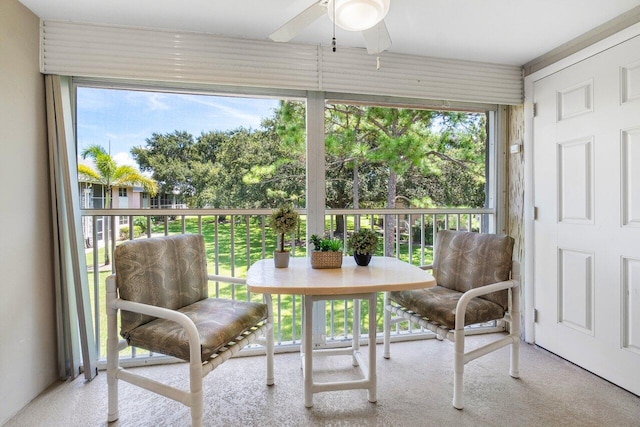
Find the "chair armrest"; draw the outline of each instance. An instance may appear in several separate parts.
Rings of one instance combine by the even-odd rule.
[[[519,285],[519,281],[515,280],[510,280],[487,285],[472,289],[464,293],[458,302],[456,307],[455,320],[455,330],[460,330],[464,328],[464,324],[466,308],[471,299],[494,292],[512,288]]]
[[[427,264],[429,265],[425,265],[419,266],[420,269],[425,270],[433,270],[433,264]]]
[[[227,283],[230,283],[246,285],[246,279],[228,276],[214,275],[208,275],[208,280],[211,281],[215,281]]]
[[[161,307],[120,299],[115,300],[115,308],[173,321],[177,323],[184,328],[187,334],[190,348],[190,360],[201,360],[201,347],[199,334],[194,322],[186,315],[178,311]]]

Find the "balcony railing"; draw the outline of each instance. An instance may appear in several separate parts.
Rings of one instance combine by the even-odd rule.
[[[208,259],[209,274],[244,278],[251,263],[264,258],[271,258],[276,245],[276,237],[267,224],[269,209],[246,210],[236,209],[170,209],[84,209],[81,214],[86,245],[86,259],[93,311],[97,353],[102,361],[106,356],[105,278],[112,272],[113,247],[124,240],[183,233],[198,233],[204,235]],[[493,232],[495,215],[493,209],[371,209],[361,210],[341,209],[328,211],[325,220],[325,235],[343,239],[345,248],[348,235],[359,227],[371,228],[381,235],[378,255],[393,256],[416,265],[431,263],[434,237],[438,230],[449,229]],[[300,296],[280,295],[273,297],[276,351],[292,351],[300,346],[302,301]],[[326,307],[326,346],[338,346],[352,338],[352,300],[327,302]],[[249,293],[243,285],[217,282],[210,286],[210,296],[244,300],[261,301],[262,296]],[[306,237],[306,211],[299,210],[302,220],[298,230],[286,244],[294,257],[305,257],[307,252]],[[393,334],[393,339],[417,339],[433,337],[431,332],[398,324]],[[148,363],[159,357],[134,348],[129,353],[132,362]],[[362,334],[367,334],[369,309],[365,303],[361,309],[360,321]],[[378,333],[382,334],[383,296],[379,294],[377,312]],[[483,330],[503,330],[500,326],[492,324]],[[128,221],[120,221],[120,217],[127,217]]]

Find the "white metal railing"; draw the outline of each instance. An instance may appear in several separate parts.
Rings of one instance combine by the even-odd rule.
[[[91,247],[86,248],[89,280],[92,300],[97,352],[101,360],[106,356],[106,314],[104,308],[106,276],[112,273],[113,249],[121,240],[184,233],[204,234],[210,274],[245,278],[248,267],[258,259],[269,258],[276,245],[276,237],[266,224],[270,209],[109,209],[83,209],[82,214],[83,230],[91,230],[91,236],[84,236]],[[495,212],[490,209],[340,209],[327,211],[325,218],[325,235],[343,239],[345,248],[347,236],[357,228],[364,227],[371,228],[380,234],[382,243],[378,255],[394,256],[416,265],[430,264],[432,258],[433,238],[439,229],[469,230],[481,232],[494,232]],[[302,302],[300,296],[278,295],[274,300],[275,343],[280,352],[299,347],[301,333]],[[352,300],[331,301],[327,306],[327,346],[339,345],[352,337]],[[241,285],[216,282],[210,290],[210,296],[215,297],[261,301],[261,295],[252,295]],[[288,244],[293,256],[306,257],[306,211],[301,209],[301,225]],[[433,333],[407,325],[396,325],[394,339],[414,339],[432,337]],[[133,348],[130,354],[131,359],[139,359],[141,363],[149,363],[149,358],[154,356]],[[361,332],[368,333],[368,307],[365,303],[361,310]],[[383,299],[381,294],[378,299],[377,316],[378,333],[382,332]],[[98,221],[108,224],[108,240],[98,238]],[[120,216],[128,217],[127,225],[120,225]],[[104,224],[102,235],[107,235]]]

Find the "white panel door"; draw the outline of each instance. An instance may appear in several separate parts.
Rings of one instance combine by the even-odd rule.
[[[534,181],[537,216],[535,223],[535,306],[536,310],[535,339],[537,344],[636,394],[640,394],[640,37],[636,37],[601,53],[535,82],[534,87],[535,116],[534,121]]]

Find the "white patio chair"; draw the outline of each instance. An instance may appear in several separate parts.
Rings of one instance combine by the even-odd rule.
[[[202,235],[184,234],[172,236],[127,241],[117,247],[114,254],[115,274],[107,277],[107,311],[108,321],[107,359],[108,403],[108,422],[118,420],[118,381],[123,380],[180,402],[190,407],[192,426],[202,426],[203,410],[203,377],[258,338],[266,347],[267,361],[267,385],[274,384],[273,365],[273,316],[270,296],[266,294],[264,303],[208,298],[208,280],[236,283],[244,283],[243,279],[207,275],[204,239]],[[189,391],[179,389],[126,370],[119,366],[119,352],[129,345],[178,358],[189,362]],[[121,322],[120,334],[125,340],[119,340],[117,328],[118,310]],[[224,390],[212,390],[220,394]]]
[[[441,341],[444,337],[454,343],[454,366],[453,407],[463,409],[463,382],[464,364],[511,344],[510,367],[510,376],[519,378],[520,309],[519,266],[512,263],[513,239],[508,236],[444,230],[437,233],[433,264],[422,268],[432,270],[438,286],[433,288],[385,293],[384,332],[384,357],[390,359],[390,328],[396,323],[407,320],[433,331]],[[510,330],[509,335],[465,353],[465,326],[501,319],[509,323]]]

